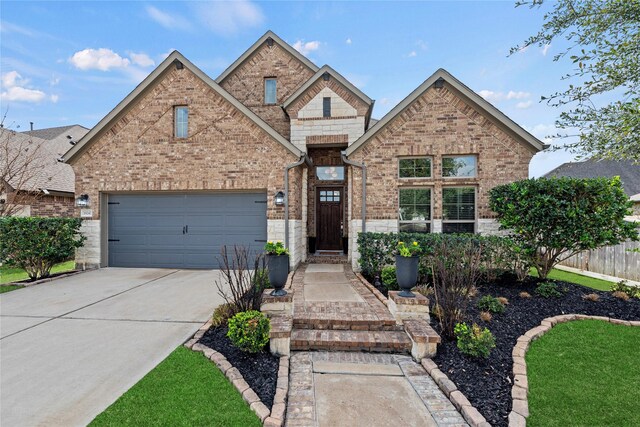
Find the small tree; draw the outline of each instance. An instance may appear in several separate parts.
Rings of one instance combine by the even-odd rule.
[[[630,213],[631,204],[623,191],[619,177],[610,178],[576,179],[563,177],[547,179],[529,179],[495,187],[490,192],[490,207],[498,216],[502,229],[509,229],[515,238],[526,250],[541,279],[545,279],[555,265],[579,252],[609,245],[615,245],[627,239],[638,240],[638,234],[635,223],[626,222],[624,218]]]
[[[48,277],[52,268],[55,264],[69,260],[73,257],[76,249],[82,246],[85,239],[80,233],[81,219],[77,218],[51,218],[29,217],[2,217],[0,221],[0,261],[9,265],[24,269],[32,280]]]

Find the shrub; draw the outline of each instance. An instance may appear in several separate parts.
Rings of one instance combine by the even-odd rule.
[[[0,263],[4,263],[9,266],[14,266],[24,269],[32,280],[48,277],[52,268],[55,264],[69,260],[73,257],[77,248],[82,247],[85,237],[80,234],[81,218],[51,218],[29,217],[2,217],[0,221]]]
[[[634,223],[625,221],[625,216],[630,214],[631,203],[623,190],[619,177],[607,178],[577,179],[564,177],[548,179],[544,178],[523,180],[490,189],[490,209],[497,213],[502,228],[510,230],[514,238],[538,272],[539,277],[544,280],[553,267],[563,260],[579,252],[609,245],[615,245],[627,239],[638,240],[638,232]]]
[[[489,312],[497,314],[503,313],[505,309],[504,305],[496,298],[490,295],[485,295],[478,301],[477,306],[480,310]]]
[[[257,353],[269,342],[270,323],[268,318],[258,311],[252,310],[238,313],[228,320],[228,337],[234,345],[243,351],[251,353]]]
[[[509,300],[505,297],[498,297],[497,299],[501,304],[505,306],[509,304]]]
[[[480,357],[487,358],[494,347],[495,349],[495,339],[492,333],[486,328],[482,329],[475,322],[470,329],[466,323],[458,323],[455,327],[455,335],[457,339],[457,346],[462,353],[475,357]]]
[[[591,294],[586,294],[582,296],[583,299],[594,302],[598,302],[599,300],[599,295],[594,293],[589,293]]]
[[[632,286],[627,285],[625,281],[623,280],[612,285],[611,290],[613,292],[621,292],[632,298],[640,298],[640,288]]]
[[[426,285],[419,285],[414,288],[414,292],[417,292],[421,294],[426,297],[427,297],[431,296],[434,292],[434,291],[433,287]]]
[[[265,289],[271,288],[271,286],[268,275],[268,269],[264,268],[258,268],[255,272],[254,279],[253,277],[254,286],[257,292],[261,292]]]
[[[552,282],[541,282],[535,290],[536,294],[537,294],[545,298],[549,298],[553,297],[555,298],[559,298],[563,296],[563,294],[560,290],[557,284]]]
[[[214,311],[212,318],[212,325],[215,327],[226,325],[228,320],[239,312],[238,308],[232,304],[228,303],[225,303],[218,306]]]
[[[486,311],[482,311],[481,313],[480,311],[480,318],[485,322],[489,322],[492,320],[492,316],[490,312]]]
[[[396,274],[396,268],[392,266],[387,266],[382,269],[381,277],[383,285],[389,290],[398,290],[399,288],[397,281]]]
[[[241,246],[234,246],[232,251],[226,246],[222,246],[221,254],[218,258],[220,269],[221,278],[215,281],[218,293],[227,303],[236,307],[238,311],[259,310],[262,298],[262,292],[265,286],[265,275],[266,268],[264,255],[257,253],[252,253],[248,248]],[[266,279],[268,283],[268,275]]]
[[[523,291],[519,293],[519,296],[522,298],[531,298],[531,296],[528,292],[524,291]]]
[[[620,299],[624,301],[628,301],[630,298],[628,294],[624,292],[620,291],[613,291],[612,294],[614,297]]]

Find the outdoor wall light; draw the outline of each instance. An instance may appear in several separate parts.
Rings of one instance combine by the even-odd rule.
[[[275,204],[276,206],[280,206],[284,205],[285,201],[285,197],[283,192],[282,191],[278,191],[275,195]]]
[[[83,194],[76,198],[76,206],[79,207],[88,207],[90,206],[90,202],[89,195],[87,194]]]

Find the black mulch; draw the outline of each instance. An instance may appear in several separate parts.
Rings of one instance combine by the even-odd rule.
[[[273,355],[267,350],[263,350],[256,354],[245,353],[234,346],[227,337],[227,327],[211,327],[198,342],[223,354],[230,363],[239,370],[245,380],[256,393],[268,408],[272,407],[276,389],[279,365],[279,358]]]
[[[597,291],[577,285],[563,282],[555,282],[567,291],[563,297],[546,299],[536,295],[534,291],[538,279],[532,278],[521,284],[512,279],[504,279],[492,284],[485,284],[478,287],[479,292],[470,305],[467,318],[491,330],[496,340],[496,346],[486,360],[474,359],[464,355],[457,349],[455,341],[444,340],[438,347],[437,356],[433,359],[440,367],[490,423],[495,426],[507,426],[509,413],[512,407],[511,392],[513,378],[512,371],[512,350],[516,343],[517,338],[529,330],[539,325],[544,318],[564,314],[582,314],[604,316],[626,320],[640,320],[640,300],[634,299],[623,301],[612,296],[610,292]],[[475,306],[478,299],[487,294],[497,297],[506,297],[510,301],[504,313],[493,315],[491,322],[483,322],[479,317],[479,311]],[[584,300],[581,296],[595,292],[600,298],[598,302]],[[518,296],[521,291],[527,291],[532,297],[527,299]],[[432,318],[432,323],[435,329],[440,332],[436,319]]]

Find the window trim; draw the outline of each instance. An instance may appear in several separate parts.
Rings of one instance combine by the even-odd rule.
[[[398,197],[397,202],[397,221],[398,231],[400,231],[401,224],[429,224],[429,233],[433,233],[433,223],[434,219],[433,215],[434,211],[434,197],[435,187],[431,185],[429,186],[401,186],[397,187],[397,193]],[[411,220],[400,220],[400,190],[430,190],[430,211],[429,215],[430,219],[425,221]]]
[[[398,179],[405,180],[433,179],[433,171],[434,167],[433,156],[410,156],[406,157],[398,157],[397,166],[397,173]],[[429,159],[430,163],[430,172],[429,176],[421,177],[400,177],[400,160],[413,160],[415,159]]]
[[[440,170],[442,179],[447,180],[451,179],[455,180],[468,179],[478,179],[478,172],[479,158],[478,154],[469,153],[467,154],[462,154],[442,155],[441,158]],[[454,158],[456,157],[475,157],[475,174],[472,176],[444,176],[444,158]]]
[[[330,96],[328,97],[323,97],[323,118],[331,118],[332,109],[331,107],[332,101]],[[328,109],[327,106],[327,99],[328,101]],[[328,114],[324,114],[327,113],[328,111]]]
[[[274,76],[269,76],[271,77],[264,77],[264,81],[263,86],[264,86],[263,99],[263,105],[277,105],[277,82],[278,78]],[[275,85],[274,102],[267,102],[267,81],[274,81]]]
[[[177,139],[185,139],[189,137],[189,109],[188,105],[174,105],[173,109],[174,115],[174,131],[173,136]],[[186,127],[186,136],[178,136],[178,109],[185,109],[187,114]]]
[[[441,232],[444,233],[444,224],[449,223],[455,224],[460,223],[470,223],[474,224],[474,230],[473,234],[477,234],[478,220],[478,186],[472,185],[447,185],[441,187],[442,192],[441,203],[442,213],[441,224],[442,222]],[[444,193],[443,195],[445,189],[454,189],[457,188],[472,188],[474,191],[474,220],[445,220],[444,217]]]

